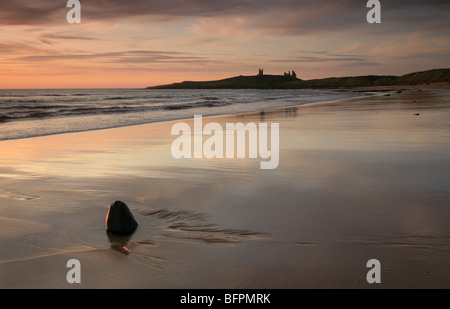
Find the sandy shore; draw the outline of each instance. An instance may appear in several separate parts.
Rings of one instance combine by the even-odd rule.
[[[245,114],[204,118],[204,123],[275,122],[280,124],[280,163],[276,170],[259,169],[260,159],[173,159],[170,150],[174,137],[170,134],[174,121],[113,129],[0,142],[0,288],[377,288],[450,288],[450,142],[450,90],[411,89],[386,96],[366,97],[331,103],[317,104]],[[109,204],[115,200],[122,200],[130,206],[139,224],[138,231],[129,239],[109,239],[105,232],[105,219]],[[381,263],[381,284],[374,286],[366,282],[366,262],[377,258]],[[81,263],[81,284],[74,286],[66,282],[68,259],[78,259]],[[128,255],[118,248],[123,245],[131,251]]]

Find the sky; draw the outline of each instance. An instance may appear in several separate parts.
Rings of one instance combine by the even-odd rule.
[[[69,10],[66,0],[0,0],[0,88],[138,88],[187,80],[215,80],[238,75],[256,75],[261,67],[266,74],[282,74],[293,69],[301,79],[364,75],[399,75],[436,68],[449,68],[450,42],[449,1],[419,0],[401,1],[381,0],[381,24],[369,24],[366,19],[369,9],[365,0],[158,0],[81,0],[81,24],[68,24],[66,17]]]

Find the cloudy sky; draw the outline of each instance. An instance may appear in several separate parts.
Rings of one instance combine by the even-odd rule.
[[[418,0],[404,1],[381,0],[382,10],[382,24],[369,24],[366,20],[366,0],[147,0],[81,0],[81,24],[68,24],[66,18],[68,10],[66,0],[0,0],[0,88],[55,88],[140,87],[189,80],[203,80],[218,79],[232,76],[257,74],[259,68],[264,68],[267,74],[281,74],[285,71],[295,70],[300,78],[307,79],[335,76],[368,75],[400,75],[416,71],[449,67],[450,43],[449,1]]]

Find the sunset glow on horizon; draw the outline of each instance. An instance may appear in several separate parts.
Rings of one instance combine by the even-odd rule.
[[[66,20],[68,1],[32,0],[20,0],[0,3],[1,40],[0,45],[0,88],[139,88],[188,80],[214,80],[239,75],[256,75],[261,67],[266,74],[280,74],[294,69],[301,80],[337,76],[376,75],[401,75],[417,71],[449,67],[448,57],[450,48],[447,14],[450,4],[446,1],[417,1],[401,4],[394,1],[382,1],[382,24],[369,24],[366,20],[366,1],[298,1],[240,0],[218,1],[196,0],[147,1],[141,0],[125,1],[81,1],[82,24],[69,24]]]

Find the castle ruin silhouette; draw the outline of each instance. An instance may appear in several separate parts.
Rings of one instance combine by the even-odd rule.
[[[285,72],[284,71],[284,76],[287,77],[295,79],[297,78],[297,75],[295,71],[293,69],[291,73],[291,71]],[[260,77],[264,76],[264,69],[259,69],[258,75],[256,75]]]
[[[297,78],[297,76],[294,70],[293,69],[291,74],[291,71],[286,72],[288,73],[284,72],[284,76],[287,77]]]

